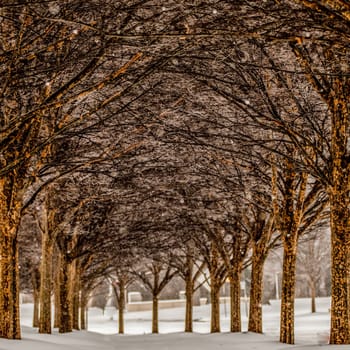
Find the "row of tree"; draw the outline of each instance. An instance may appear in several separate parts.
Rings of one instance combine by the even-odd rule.
[[[231,283],[231,331],[240,331],[239,280],[249,251],[252,268],[252,285],[250,330],[261,332],[262,268],[270,248],[280,241],[284,249],[280,341],[294,344],[294,314],[295,270],[298,239],[323,222],[329,208],[332,237],[332,298],[330,343],[336,344],[350,343],[348,304],[349,166],[349,5],[343,1],[235,1],[168,2],[165,6],[151,1],[54,1],[36,0],[25,4],[9,0],[0,5],[1,46],[0,53],[1,90],[0,249],[0,337],[19,338],[18,238],[26,215],[31,215],[41,235],[40,332],[50,332],[49,302],[52,286],[52,258],[57,257],[59,264],[57,301],[61,332],[71,330],[71,290],[80,290],[75,274],[92,287],[95,280],[89,273],[104,275],[111,263],[120,268],[141,249],[146,256],[167,246],[176,252],[183,247],[200,250],[209,271],[214,314],[217,307],[215,294],[226,277]],[[25,230],[31,243],[36,230]],[[217,321],[213,320],[212,331],[220,329]],[[190,269],[186,274],[193,277],[194,272]]]

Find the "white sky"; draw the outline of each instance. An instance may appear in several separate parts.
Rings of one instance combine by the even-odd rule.
[[[108,308],[103,316],[101,310],[93,308],[89,312],[89,331],[77,331],[67,334],[58,334],[56,329],[52,335],[39,335],[36,329],[31,328],[32,304],[25,304],[21,306],[22,318],[22,340],[19,341],[0,339],[0,350],[87,350],[91,349],[106,350],[141,350],[145,349],[160,350],[210,350],[218,349],[223,350],[250,350],[257,349],[261,350],[312,349],[325,350],[340,348],[344,350],[350,350],[350,346],[332,346],[326,345],[329,328],[329,298],[322,298],[317,300],[318,311],[315,315],[310,313],[310,301],[306,299],[296,299],[296,346],[290,346],[278,342],[279,325],[279,304],[276,300],[263,307],[264,323],[264,335],[245,333],[247,326],[247,319],[245,315],[245,305],[242,304],[243,333],[233,334],[228,332],[229,328],[228,305],[221,305],[221,318],[222,334],[210,334],[210,309],[209,305],[194,308],[194,334],[183,334],[184,309],[174,309],[160,310],[160,334],[155,335],[149,334],[151,330],[151,312],[130,312],[125,314],[125,335],[117,335],[116,311],[112,308]]]

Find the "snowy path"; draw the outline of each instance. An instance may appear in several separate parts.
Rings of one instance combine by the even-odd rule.
[[[194,308],[194,334],[183,334],[183,325],[184,309],[176,309],[160,310],[160,334],[156,335],[149,334],[151,327],[151,312],[131,312],[125,314],[126,321],[125,326],[126,335],[116,335],[117,324],[115,309],[106,309],[104,316],[99,309],[91,309],[89,313],[89,332],[75,332],[67,334],[38,335],[37,330],[30,328],[32,311],[32,306],[27,304],[22,306],[22,341],[16,341],[0,340],[0,350],[110,350],[114,349],[127,350],[141,350],[145,349],[160,350],[230,350],[258,350],[317,349],[327,350],[340,348],[346,350],[350,350],[350,346],[330,346],[325,344],[329,326],[329,298],[318,299],[318,311],[315,315],[310,313],[309,300],[299,298],[296,302],[296,345],[290,346],[278,343],[279,321],[279,303],[273,300],[270,306],[264,306],[264,335],[246,333],[232,334],[228,332],[229,326],[228,309],[226,305],[221,306],[221,316],[222,334],[208,334],[209,330],[210,309],[209,305]],[[247,319],[245,315],[245,305],[242,305],[243,332],[247,326]]]

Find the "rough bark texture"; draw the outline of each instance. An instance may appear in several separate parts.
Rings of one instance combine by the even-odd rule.
[[[211,279],[211,287],[210,291],[211,305],[211,325],[210,329],[211,333],[215,333],[220,332],[220,299],[219,301],[220,293],[220,284]]]
[[[349,179],[350,175],[350,164],[347,152],[349,125],[349,115],[347,107],[348,105],[346,93],[342,87],[348,85],[349,81],[342,82],[337,80],[334,85],[334,90],[336,94],[337,98],[332,98],[329,103],[332,107],[332,157],[333,163],[332,180],[332,186],[330,190],[331,226],[332,258],[332,267],[331,267],[332,279],[331,325],[330,340],[331,344],[350,344],[349,327],[348,283],[347,272],[348,259],[347,248],[349,242],[350,224],[350,208],[349,197],[350,183]]]
[[[158,305],[159,301],[158,296],[153,296],[152,313],[152,333],[159,333],[158,320]]]
[[[62,333],[72,332],[73,328],[72,327],[71,293],[70,288],[70,264],[64,256],[65,255],[61,254],[60,261],[60,289],[59,293],[60,297],[60,317],[59,332]]]
[[[220,299],[219,301],[221,283],[219,275],[218,277],[219,265],[219,254],[215,244],[212,243],[211,248],[211,255],[210,264],[208,264],[209,271],[210,277],[210,288],[211,310],[211,325],[210,329],[211,333],[220,332]]]
[[[263,285],[263,270],[264,266],[263,264],[265,260],[264,255],[259,254],[255,249],[253,249],[252,260],[251,281],[250,294],[249,313],[248,330],[249,332],[262,333],[262,307]]]
[[[40,273],[39,269],[35,268],[32,273],[33,296],[33,321],[32,323],[34,328],[40,327],[39,326],[39,313],[40,293]]]
[[[350,344],[349,328],[348,293],[349,288],[346,276],[347,256],[345,251],[348,244],[350,225],[349,202],[350,180],[350,158],[348,149],[349,139],[349,108],[350,78],[345,74],[339,75],[342,71],[341,58],[334,55],[329,47],[324,47],[324,54],[327,64],[339,76],[325,79],[321,85],[318,78],[313,73],[309,51],[303,50],[303,46],[294,45],[293,50],[301,65],[308,71],[307,78],[328,106],[331,114],[331,153],[329,159],[330,178],[327,179],[329,186],[328,190],[330,203],[331,219],[332,266],[331,270],[332,282],[331,320],[330,325],[330,344]],[[345,2],[326,1],[327,6],[323,7],[316,5],[316,10],[325,11],[330,15],[329,9],[332,8],[345,17],[347,26],[349,20]],[[315,6],[311,2],[303,1],[304,6]]]
[[[280,334],[280,341],[283,343],[294,344],[294,300],[295,296],[296,268],[296,246],[294,247],[290,247],[290,249],[284,249],[283,266],[282,291],[281,289],[281,311]]]
[[[185,317],[185,332],[193,332],[193,298],[194,284],[192,278],[192,269],[190,269],[190,270],[185,281],[186,285],[185,287],[186,289],[186,298]]]
[[[48,234],[43,232],[42,237],[42,249],[41,272],[40,295],[40,312],[39,329],[39,333],[50,334],[52,333],[51,324],[51,303],[52,281],[52,266],[53,246],[53,242],[50,238]]]
[[[284,177],[284,195],[283,208],[280,219],[280,228],[283,244],[283,274],[282,279],[281,302],[280,337],[280,342],[290,344],[294,344],[294,304],[296,276],[296,259],[299,230],[300,225],[304,208],[304,204],[308,175],[304,173],[298,175],[295,170],[295,162],[291,159],[285,160]],[[296,150],[291,150],[292,155]]]
[[[11,234],[6,234],[2,237],[0,253],[1,257],[1,269],[0,267],[1,278],[2,294],[0,298],[0,303],[1,325],[0,336],[9,339],[20,339],[21,337],[20,327],[19,304],[18,258],[17,237]]]
[[[0,178],[0,270],[0,280],[1,284],[0,297],[0,337],[11,339],[21,339],[19,308],[19,289],[18,256],[17,232],[20,221],[20,215],[21,203],[15,199],[18,195],[16,189],[18,185],[16,182],[16,175],[9,176],[6,180]]]
[[[240,284],[241,270],[240,266],[236,266],[236,268],[231,271],[229,275],[230,285],[230,315],[231,313],[230,322],[230,332],[241,332],[241,306],[240,308],[241,300],[241,286]]]

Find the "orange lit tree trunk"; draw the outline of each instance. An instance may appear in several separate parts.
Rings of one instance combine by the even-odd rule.
[[[332,278],[331,326],[330,344],[350,344],[349,313],[349,298],[348,294],[349,288],[349,280],[347,276],[348,256],[347,248],[348,249],[350,233],[350,205],[349,201],[350,185],[350,153],[348,149],[350,128],[349,98],[350,88],[350,78],[337,78],[332,86],[336,96],[330,98],[328,105],[331,106],[332,116],[332,184],[330,188],[331,231],[332,253],[332,264],[331,268]]]
[[[270,242],[273,230],[273,223],[274,219],[273,211],[270,213],[266,213],[260,209],[257,209],[257,211],[254,224],[251,230],[252,237],[251,241],[252,251],[251,261],[252,259],[250,295],[249,304],[249,311],[248,330],[249,332],[262,333],[263,329],[262,319],[263,285],[263,276],[264,264],[270,248]]]
[[[220,290],[226,278],[226,271],[224,265],[220,259],[219,253],[216,244],[212,242],[211,244],[209,256],[205,257],[209,272],[210,282],[210,288],[211,310],[211,321],[210,332],[213,333],[220,332],[221,328],[220,323]]]
[[[290,159],[285,161],[285,167],[283,173],[284,192],[283,193],[283,202],[282,209],[280,213],[280,228],[279,226],[283,244],[283,273],[282,278],[281,301],[280,330],[280,342],[290,344],[294,344],[294,308],[295,286],[296,278],[295,274],[296,270],[296,257],[298,237],[298,232],[295,223],[297,219],[297,215],[294,205],[295,195],[296,191],[297,175],[295,171],[295,165],[292,159]]]
[[[310,54],[300,42],[291,43],[293,51],[306,73],[306,76],[317,92],[329,107],[331,124],[330,154],[327,166],[329,176],[325,179],[328,183],[328,191],[330,203],[331,238],[332,253],[331,264],[332,291],[331,302],[330,344],[350,344],[349,289],[349,283],[346,273],[348,259],[346,250],[349,244],[350,228],[350,209],[349,202],[350,180],[350,154],[349,149],[350,123],[349,107],[350,79],[346,73],[348,66],[346,46],[342,47],[345,54],[341,56],[330,46],[321,47],[320,53],[323,50],[322,65],[326,62],[328,68],[332,74],[319,80],[318,70],[314,70],[314,62],[310,61]],[[327,6],[316,5],[316,10],[322,12],[328,16],[335,16],[331,13],[348,13],[349,5],[344,2],[327,1]],[[345,14],[342,18],[345,25],[349,25],[349,17]],[[310,6],[314,8],[315,4],[305,1],[301,1],[304,6]]]
[[[230,332],[241,332],[241,275],[244,257],[245,257],[245,253],[241,253],[245,251],[242,245],[241,235],[237,234],[232,236],[232,250],[230,262],[230,266],[227,266],[230,285]]]
[[[294,344],[294,304],[295,294],[296,272],[296,262],[297,240],[297,232],[289,232],[289,236],[284,239],[283,269],[283,273],[281,295],[281,305],[280,338],[281,343]]]
[[[262,333],[262,307],[263,285],[263,275],[264,263],[266,258],[263,253],[258,252],[257,247],[253,246],[252,260],[251,275],[251,283],[249,305],[249,311],[248,330],[249,332]]]
[[[231,268],[228,275],[229,279],[230,287],[230,332],[241,332],[241,267],[239,263],[237,267]]]
[[[20,222],[20,218],[21,204],[19,190],[22,184],[17,181],[18,173],[9,173],[6,178],[0,178],[0,281],[1,285],[0,294],[0,337],[11,339],[21,339],[19,307],[19,284],[18,253],[17,233]]]
[[[322,206],[318,208],[314,208],[315,214],[307,220],[303,220],[303,216],[316,197],[317,191],[309,190],[309,195],[306,197],[308,180],[308,174],[304,173],[298,174],[296,173],[294,160],[290,158],[285,160],[283,172],[283,184],[284,184],[282,208],[279,214],[279,228],[283,244],[283,270],[281,296],[280,340],[283,343],[294,344],[294,304],[296,276],[296,267],[298,239],[301,233],[301,225],[303,222],[305,228],[318,218],[318,213],[322,211]],[[295,150],[291,149],[289,154],[293,154]],[[312,189],[318,189],[317,184]]]

